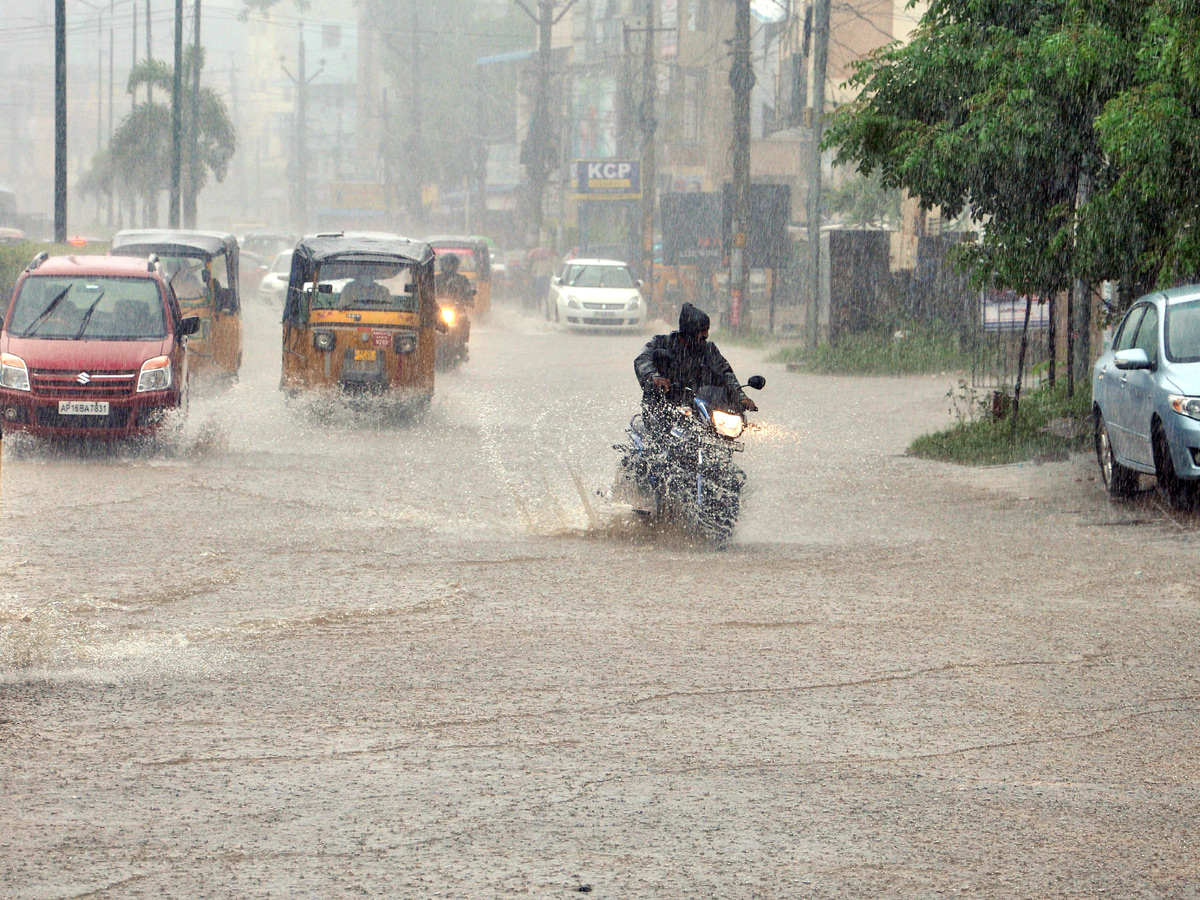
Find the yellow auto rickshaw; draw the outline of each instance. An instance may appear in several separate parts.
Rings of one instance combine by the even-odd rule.
[[[156,254],[165,276],[174,291],[183,315],[200,317],[200,330],[187,341],[192,372],[214,374],[236,380],[242,361],[242,332],[239,270],[239,247],[234,235],[218,232],[167,230],[123,230],[114,235],[110,255],[145,257]]]
[[[486,316],[490,309],[492,293],[492,276],[490,251],[487,243],[483,238],[456,236],[440,236],[427,239],[436,255],[440,257],[451,253],[457,256],[460,262],[459,272],[467,277],[475,291],[473,298],[473,311],[476,318]]]
[[[435,341],[440,319],[434,294],[435,258],[430,245],[391,234],[373,233],[336,233],[305,237],[295,247],[283,315],[281,388],[290,395],[325,392],[353,401],[361,399],[376,403],[392,401],[415,410],[428,405],[433,396]]]

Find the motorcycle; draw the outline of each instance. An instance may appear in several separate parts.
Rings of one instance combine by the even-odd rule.
[[[746,480],[745,472],[735,464],[733,454],[744,451],[744,444],[738,440],[747,426],[746,414],[722,386],[707,386],[689,394],[689,401],[680,405],[662,404],[655,413],[634,415],[626,432],[630,442],[612,446],[623,453],[614,497],[624,497],[639,515],[650,522],[672,522],[720,547],[731,537],[739,515],[741,492]],[[761,391],[767,382],[762,376],[751,377],[745,387]]]
[[[438,369],[454,368],[469,359],[470,318],[467,313],[467,308],[473,308],[473,300],[474,290],[469,297],[463,298],[439,295],[436,299],[440,309],[440,315],[445,328],[439,330],[435,347],[435,364]]]

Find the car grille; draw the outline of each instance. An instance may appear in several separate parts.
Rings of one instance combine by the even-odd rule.
[[[84,372],[74,370],[34,370],[31,374],[31,388],[34,396],[62,399],[98,400],[133,395],[136,386],[137,372]],[[88,383],[80,383],[80,374],[88,374]]]
[[[82,428],[99,429],[121,429],[127,426],[129,418],[129,409],[124,407],[113,410],[106,416],[87,416],[61,415],[52,407],[37,407],[36,412],[37,424],[42,427],[53,428],[65,428],[78,429]]]
[[[598,319],[585,318],[581,320],[584,324],[605,327],[621,326],[625,324],[625,319],[610,319],[606,318]]]
[[[619,310],[625,307],[625,303],[605,303],[585,302],[582,304],[584,309],[595,310]]]

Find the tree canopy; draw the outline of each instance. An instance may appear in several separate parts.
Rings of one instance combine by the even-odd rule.
[[[867,175],[878,171],[885,187],[903,188],[952,217],[966,209],[981,228],[981,240],[968,248],[976,281],[1041,294],[1063,290],[1076,275],[1092,283],[1105,279],[1169,281],[1200,266],[1200,240],[1193,226],[1200,141],[1194,121],[1200,114],[1200,5],[1193,0],[1157,0],[1148,5],[1105,0],[934,0],[908,45],[890,44],[859,64],[850,82],[862,91],[856,101],[837,111],[825,144],[837,148],[839,163],[856,165]]]

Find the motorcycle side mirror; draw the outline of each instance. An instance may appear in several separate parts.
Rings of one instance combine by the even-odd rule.
[[[760,375],[752,376],[748,381],[747,386],[748,387],[755,390],[762,390],[766,384],[766,378]]]

